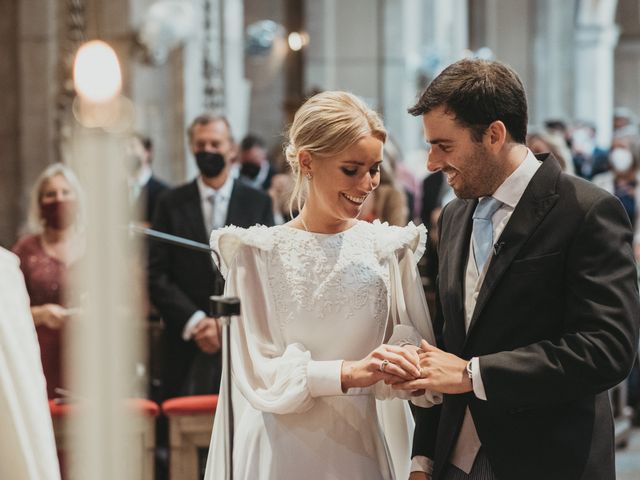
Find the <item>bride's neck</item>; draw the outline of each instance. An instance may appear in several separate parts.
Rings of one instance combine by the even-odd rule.
[[[302,228],[310,232],[319,233],[339,233],[348,229],[356,223],[357,219],[347,219],[339,218],[316,207],[312,204],[307,203],[302,209],[297,219],[300,220]]]

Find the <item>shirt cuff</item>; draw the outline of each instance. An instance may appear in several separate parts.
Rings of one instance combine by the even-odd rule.
[[[190,341],[192,337],[192,333],[197,324],[204,318],[207,316],[203,311],[199,310],[194,312],[185,325],[183,330],[182,337],[184,341]]]
[[[472,369],[472,380],[473,390],[476,397],[482,400],[487,400],[486,394],[481,375],[480,369],[479,358],[474,356],[471,361],[472,363],[471,367]]]
[[[312,397],[331,396],[344,395],[341,384],[341,371],[343,360],[323,361],[317,361],[309,360],[307,367],[307,372],[308,386]]]
[[[430,458],[422,456],[416,456],[412,458],[410,472],[423,472],[431,475],[433,471],[433,462]]]

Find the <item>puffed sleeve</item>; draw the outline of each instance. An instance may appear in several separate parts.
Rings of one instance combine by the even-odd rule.
[[[379,243],[378,254],[388,259],[390,275],[391,299],[389,311],[389,320],[393,325],[392,336],[386,339],[386,343],[400,345],[412,344],[418,347],[422,339],[435,346],[435,337],[417,265],[426,250],[427,231],[424,225],[416,226],[411,223],[405,227],[387,227],[386,235],[379,235],[382,240]],[[442,403],[442,394],[428,391],[422,396],[412,398],[412,402],[420,406],[426,407]],[[376,395],[380,398],[390,395],[403,396],[397,391],[391,390],[381,382],[376,387]]]
[[[257,410],[279,414],[304,412],[312,407],[315,396],[342,395],[340,380],[342,360],[330,361],[314,361],[305,346],[299,343],[285,344],[280,329],[280,324],[268,283],[267,259],[271,248],[271,231],[265,227],[253,227],[249,229],[223,229],[213,233],[211,239],[212,248],[219,253],[222,261],[221,270],[226,279],[225,295],[240,298],[242,314],[231,323],[231,360],[234,384],[250,404]]]

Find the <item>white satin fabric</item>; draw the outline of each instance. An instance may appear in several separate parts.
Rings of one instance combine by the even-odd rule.
[[[386,224],[360,222],[345,232],[332,235],[311,233],[284,226],[243,229],[229,227],[212,232],[211,245],[223,257],[221,269],[226,279],[226,294],[241,298],[242,316],[233,320],[231,334],[234,423],[234,480],[316,479],[383,480],[407,478],[410,464],[410,448],[413,425],[406,402],[396,399],[378,402],[395,396],[393,390],[381,383],[369,388],[341,391],[340,372],[342,360],[359,360],[394,334],[392,342],[417,344],[422,337],[433,343],[433,333],[416,263],[425,251],[426,231],[423,226],[391,227]],[[214,425],[205,480],[225,479],[224,453],[225,407],[228,398],[223,377],[220,399]],[[425,406],[440,402],[440,398],[428,392],[418,403]]]
[[[39,345],[30,311],[30,303],[17,256],[0,248],[0,446],[0,478],[15,480],[59,480],[60,475],[51,418],[49,412],[45,380],[41,364]]]

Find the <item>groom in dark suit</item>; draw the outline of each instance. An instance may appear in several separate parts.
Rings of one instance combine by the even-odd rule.
[[[222,277],[212,263],[210,255],[151,241],[149,257],[149,286],[151,299],[165,322],[164,394],[165,398],[182,395],[218,393],[220,378],[220,343],[218,322],[207,314],[210,294],[221,294]],[[211,230],[232,224],[242,228],[258,224],[273,226],[273,212],[270,197],[265,193],[233,179],[230,174],[230,165],[237,151],[227,118],[207,115],[201,115],[194,120],[188,130],[189,144],[201,174],[193,181],[164,193],[158,201],[152,225],[154,229],[207,244]]]
[[[434,321],[439,340],[437,347],[422,343],[420,354],[422,378],[396,387],[411,390],[426,388],[445,393],[442,406],[417,411],[411,479],[614,480],[614,424],[607,390],[625,379],[632,365],[638,338],[639,303],[630,224],[619,201],[586,181],[562,173],[557,161],[549,154],[536,157],[526,147],[527,106],[523,85],[515,72],[501,63],[466,59],[450,65],[427,87],[410,113],[421,116],[429,149],[428,170],[443,172],[458,197],[443,209],[439,222],[438,314]]]

